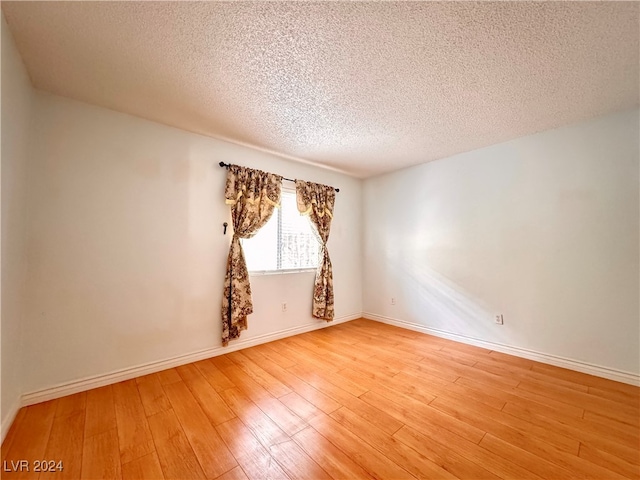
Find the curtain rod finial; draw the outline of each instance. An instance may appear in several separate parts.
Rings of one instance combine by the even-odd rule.
[[[224,162],[220,161],[219,164],[220,167],[224,167],[227,166]]]

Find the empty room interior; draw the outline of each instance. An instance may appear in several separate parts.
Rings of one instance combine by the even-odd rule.
[[[640,2],[359,2],[1,1],[1,478],[123,479],[640,479]]]

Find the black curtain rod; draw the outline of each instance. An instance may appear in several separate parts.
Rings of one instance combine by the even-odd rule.
[[[221,161],[220,163],[219,161],[219,166],[223,168],[227,168],[228,169],[231,165],[232,164],[227,164]],[[283,177],[282,176],[283,180],[285,180],[295,182],[295,179],[291,179]],[[338,192],[340,191],[339,188],[334,188],[335,191]]]

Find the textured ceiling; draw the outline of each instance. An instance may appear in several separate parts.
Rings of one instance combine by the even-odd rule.
[[[36,88],[203,134],[248,144],[364,177],[428,161],[637,105],[639,78],[639,4],[635,2],[357,3],[195,2],[2,2],[2,9]]]

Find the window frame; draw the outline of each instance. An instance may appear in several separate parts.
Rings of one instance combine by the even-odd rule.
[[[304,267],[283,269],[267,270],[250,270],[247,265],[249,276],[258,276],[281,275],[303,273],[315,273],[320,265],[320,258],[318,258],[318,266],[314,267]],[[277,239],[280,240],[282,231],[282,218],[279,212],[273,212],[278,215]],[[292,193],[295,197],[296,191],[295,187],[282,186],[282,193]],[[280,257],[282,255],[279,248],[277,254]],[[282,207],[282,203],[278,209],[279,211]],[[279,258],[278,263],[282,260]]]

